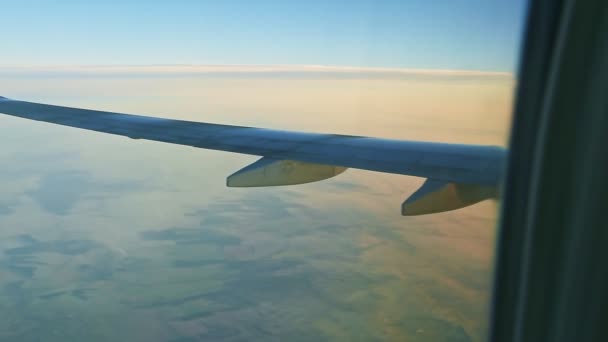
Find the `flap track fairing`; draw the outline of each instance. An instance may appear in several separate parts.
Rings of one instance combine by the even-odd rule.
[[[231,175],[227,179],[227,186],[232,187],[259,187],[302,184],[319,181],[333,177],[345,171],[345,167],[309,163],[290,160],[280,160],[264,157]]]

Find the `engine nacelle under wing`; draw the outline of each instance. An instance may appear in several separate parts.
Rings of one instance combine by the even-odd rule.
[[[290,160],[280,160],[264,157],[253,163],[247,166],[231,175],[227,179],[227,186],[232,187],[259,187],[270,186],[291,185],[315,182],[333,177],[344,172],[348,168],[336,166],[317,164],[303,162]]]
[[[497,188],[492,186],[484,186],[468,184],[450,183],[431,179],[427,179],[423,185],[402,204],[402,215],[407,216],[422,215],[453,210],[465,207],[487,199],[497,198],[498,194]]]

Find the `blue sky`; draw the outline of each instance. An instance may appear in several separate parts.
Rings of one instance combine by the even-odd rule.
[[[482,0],[358,1],[354,0],[334,1],[121,1],[67,1],[2,1],[3,38],[0,65],[90,65],[211,64],[300,64],[478,70],[513,72],[516,67],[526,4],[525,0]]]

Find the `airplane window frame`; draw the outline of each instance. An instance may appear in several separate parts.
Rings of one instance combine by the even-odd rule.
[[[608,129],[608,102],[604,93],[608,83],[608,41],[600,34],[608,31],[608,3],[602,1],[538,0],[530,4],[519,75],[507,173],[503,188],[503,201],[496,259],[492,314],[490,326],[490,340],[495,342],[512,341],[597,341],[606,340],[601,318],[607,307],[608,273],[598,260],[608,260],[608,250],[603,246],[608,239],[608,233],[601,217],[607,210],[601,195],[607,191],[608,155],[601,149],[608,144],[608,136],[602,133]]]

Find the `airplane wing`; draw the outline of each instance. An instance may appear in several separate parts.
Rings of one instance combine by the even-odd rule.
[[[135,139],[142,139],[259,156],[263,158],[227,177],[227,186],[248,187],[301,184],[325,179],[338,175],[348,168],[352,168],[428,178],[423,186],[402,204],[402,215],[418,215],[457,209],[490,198],[496,198],[504,164],[506,160],[506,151],[501,147],[397,140],[331,134],[307,133],[187,121],[75,108],[21,101],[0,97],[0,113],[28,119],[123,136]]]

